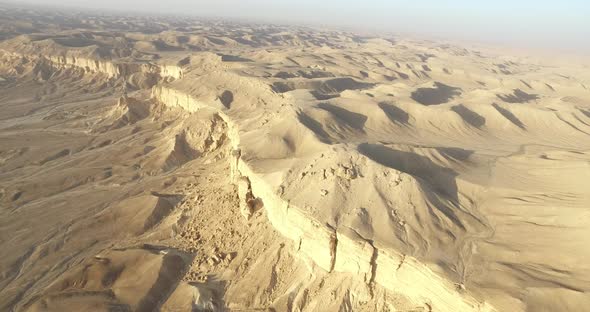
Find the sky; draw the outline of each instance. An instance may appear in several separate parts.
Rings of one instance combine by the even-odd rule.
[[[590,0],[432,0],[356,0],[209,0],[143,0],[139,1],[119,0],[19,0],[18,2],[48,5],[73,6],[81,8],[95,8],[125,11],[167,13],[211,17],[239,18],[255,21],[315,26],[344,27],[353,30],[387,32],[422,36],[428,39],[444,39],[482,43],[501,44],[510,46],[570,50],[590,50]]]

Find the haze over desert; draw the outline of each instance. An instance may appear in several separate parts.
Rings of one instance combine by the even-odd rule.
[[[585,57],[555,57],[500,48],[390,35],[384,32],[372,34],[338,29],[165,15],[48,8],[32,5],[0,4],[0,311],[590,311],[590,68]]]

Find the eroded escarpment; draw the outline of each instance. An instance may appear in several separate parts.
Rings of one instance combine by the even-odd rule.
[[[351,273],[362,277],[369,286],[376,283],[392,291],[402,294],[426,309],[441,311],[495,311],[494,307],[485,302],[481,302],[466,293],[461,285],[457,285],[434,271],[415,257],[400,252],[380,242],[366,239],[354,230],[345,227],[336,229],[312,216],[305,210],[282,198],[280,192],[273,188],[262,175],[257,172],[249,161],[242,156],[240,141],[240,126],[224,110],[223,105],[198,100],[189,94],[169,87],[159,85],[153,88],[153,96],[159,101],[168,106],[179,107],[191,112],[195,112],[201,109],[213,109],[226,122],[232,153],[231,173],[233,181],[243,189],[247,217],[254,208],[249,204],[256,199],[264,206],[268,219],[276,230],[284,236],[294,241],[298,251],[310,259],[319,267],[329,272],[340,272]]]
[[[150,62],[137,62],[95,59],[82,56],[70,55],[42,55],[24,54],[12,52],[5,50],[0,50],[0,57],[13,63],[17,60],[27,63],[34,63],[38,67],[46,67],[45,71],[48,71],[71,68],[80,69],[88,73],[98,73],[106,75],[109,78],[126,78],[132,81],[142,80],[147,82],[145,87],[151,87],[161,80],[180,79],[185,75],[181,66],[169,64],[158,64]]]

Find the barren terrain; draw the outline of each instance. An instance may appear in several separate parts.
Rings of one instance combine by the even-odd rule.
[[[305,28],[182,18],[44,10],[1,5],[0,16],[0,311],[567,311],[585,311],[590,305],[590,147],[590,72],[588,65],[503,55],[436,42]]]

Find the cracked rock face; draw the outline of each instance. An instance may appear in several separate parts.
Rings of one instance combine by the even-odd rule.
[[[249,179],[246,177],[242,177],[238,179],[237,185],[238,189],[238,194],[240,201],[240,211],[246,220],[249,220],[254,212],[255,208],[255,199],[252,192]]]

